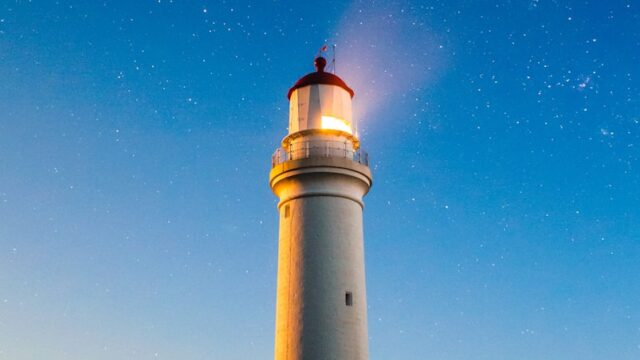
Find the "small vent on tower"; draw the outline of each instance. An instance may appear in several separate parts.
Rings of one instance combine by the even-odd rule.
[[[290,216],[290,207],[287,203],[287,205],[285,205],[284,212],[284,217],[287,218]]]
[[[346,306],[353,306],[353,296],[352,292],[349,291],[345,293],[345,302]]]

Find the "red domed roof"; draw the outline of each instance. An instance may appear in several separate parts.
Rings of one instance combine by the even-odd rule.
[[[294,90],[299,88],[315,84],[323,84],[339,86],[346,90],[353,97],[355,92],[350,88],[347,85],[341,78],[332,73],[324,72],[324,68],[326,65],[326,60],[322,57],[317,57],[314,62],[317,71],[306,75],[299,79],[289,90],[287,95],[289,100]]]

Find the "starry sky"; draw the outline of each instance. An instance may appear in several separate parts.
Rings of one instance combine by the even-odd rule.
[[[369,152],[375,184],[367,197],[364,219],[371,359],[559,359],[640,359],[640,2],[634,0],[588,1],[285,1],[48,1],[2,0],[0,8],[0,359],[272,359],[273,355],[277,245],[277,200],[267,184],[271,155],[288,129],[287,89],[300,77],[313,70],[312,61],[322,44],[336,44],[336,71],[356,92],[354,103],[363,149]]]

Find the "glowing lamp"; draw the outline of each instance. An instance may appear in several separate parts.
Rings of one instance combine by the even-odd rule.
[[[350,124],[344,120],[336,117],[330,116],[324,116],[324,114],[321,118],[321,126],[323,129],[338,130],[346,132],[352,135],[352,130]]]

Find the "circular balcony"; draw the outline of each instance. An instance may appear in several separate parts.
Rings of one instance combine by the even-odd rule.
[[[360,149],[354,150],[352,144],[346,141],[302,141],[291,144],[285,148],[281,147],[276,150],[272,157],[272,168],[287,161],[304,159],[309,158],[343,158],[348,159],[368,167],[369,163],[368,154],[364,151]]]

